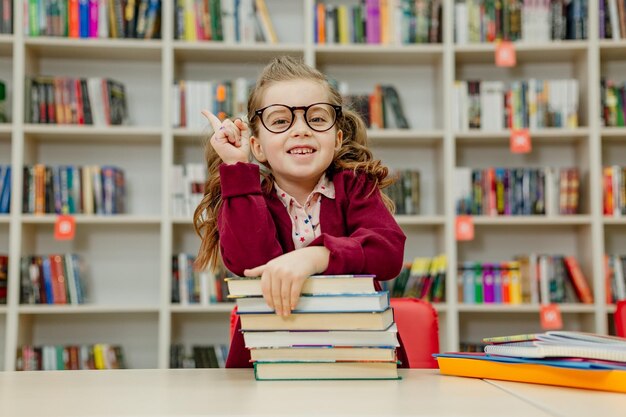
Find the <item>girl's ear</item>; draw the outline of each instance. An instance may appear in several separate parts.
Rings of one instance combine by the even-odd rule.
[[[261,145],[260,142],[255,136],[251,136],[249,140],[250,146],[250,148],[256,160],[262,163],[267,162],[267,159],[264,153]]]
[[[336,139],[335,150],[337,151],[341,148],[343,139],[343,132],[342,130],[338,130],[336,135]]]

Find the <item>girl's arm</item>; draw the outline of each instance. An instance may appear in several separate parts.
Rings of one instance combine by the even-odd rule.
[[[325,246],[330,252],[329,262],[324,274],[367,273],[376,275],[378,280],[387,280],[396,277],[402,269],[404,254],[404,248],[406,237],[393,216],[384,205],[380,192],[374,184],[366,179],[366,175],[360,174],[355,176],[350,170],[336,175],[334,180],[336,192],[338,188],[345,190],[347,203],[344,220],[348,230],[348,236],[342,237],[332,236],[324,233],[322,224],[322,235],[313,241],[310,245]]]
[[[225,265],[229,270],[237,275],[243,276],[243,271],[266,263],[282,254],[283,250],[277,238],[277,228],[271,216],[262,193],[260,182],[259,166],[253,164],[240,162],[232,165],[224,164],[220,165],[220,178],[223,203],[218,215],[218,225],[221,254]]]

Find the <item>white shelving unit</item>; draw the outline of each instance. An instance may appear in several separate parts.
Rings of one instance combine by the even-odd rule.
[[[0,77],[7,82],[13,123],[0,126],[0,164],[11,164],[16,174],[24,164],[117,164],[125,170],[128,184],[127,215],[111,217],[76,216],[77,232],[74,241],[53,241],[54,215],[37,216],[21,214],[22,176],[13,175],[11,213],[0,217],[0,253],[9,253],[9,294],[7,306],[0,306],[0,370],[15,369],[15,351],[21,344],[118,343],[123,346],[130,368],[167,368],[170,343],[227,343],[230,305],[184,306],[170,304],[170,260],[173,253],[197,251],[199,243],[188,218],[173,217],[169,211],[169,173],[172,165],[202,161],[203,132],[171,128],[170,84],[179,79],[217,80],[242,76],[253,79],[272,56],[283,54],[298,56],[338,80],[348,81],[351,92],[368,92],[380,81],[393,82],[399,89],[411,130],[381,130],[369,132],[374,153],[391,167],[420,169],[421,176],[421,215],[397,217],[407,236],[406,258],[447,254],[446,302],[434,305],[440,316],[441,350],[457,350],[461,341],[475,342],[488,335],[539,330],[539,305],[469,305],[457,303],[456,264],[462,261],[500,261],[528,251],[576,255],[596,297],[593,305],[566,304],[560,306],[566,328],[608,333],[614,307],[605,305],[603,254],[626,252],[626,219],[602,217],[601,166],[626,162],[626,128],[602,128],[599,119],[600,75],[619,79],[626,68],[626,42],[598,40],[598,1],[589,0],[589,40],[516,45],[518,65],[508,70],[494,67],[494,45],[454,45],[452,1],[443,3],[443,44],[399,46],[313,44],[313,0],[290,1],[266,0],[282,43],[246,45],[204,42],[190,43],[173,40],[173,2],[163,1],[162,40],[86,40],[26,37],[21,33],[0,37]],[[580,87],[579,129],[544,129],[532,132],[533,153],[513,156],[508,149],[509,132],[453,131],[451,113],[454,79],[512,80],[533,77],[579,79]],[[581,215],[544,217],[475,217],[476,236],[472,242],[455,241],[454,174],[455,166],[574,166],[579,166],[583,175]],[[37,74],[73,76],[110,76],[125,83],[132,126],[106,127],[23,124],[24,77]],[[89,304],[79,306],[19,305],[19,260],[22,255],[73,251],[84,256],[88,267]],[[15,22],[22,22],[23,9],[16,7]]]

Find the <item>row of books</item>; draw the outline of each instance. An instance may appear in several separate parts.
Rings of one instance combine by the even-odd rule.
[[[393,85],[387,84],[375,84],[373,92],[362,94],[353,93],[343,95],[343,100],[346,106],[360,114],[369,128],[374,129],[383,129],[388,128],[407,129],[411,128],[405,115],[402,103],[398,91]],[[342,84],[342,89],[346,89],[345,84]]]
[[[466,0],[456,1],[455,8],[455,40],[459,44],[486,42],[494,42],[502,40],[530,42],[548,42],[554,40],[579,39],[586,39],[588,32],[587,23],[588,11],[587,0]]]
[[[17,350],[16,371],[74,370],[89,370],[122,369],[126,368],[124,352],[121,346],[103,343],[96,344],[76,345],[44,345],[40,346],[26,345],[21,346]]]
[[[266,4],[264,0],[185,0],[176,2],[174,26],[175,39],[190,41],[204,40],[215,41],[221,41],[229,43],[252,43],[256,42],[277,43],[279,40]]]
[[[600,93],[601,97],[601,120],[604,126],[609,127],[622,127],[626,126],[626,82],[619,83],[602,77]]]
[[[399,275],[395,278],[391,280],[381,282],[382,289],[388,291],[393,298],[412,297],[432,302],[445,302],[445,289],[447,258],[444,254],[433,257],[417,257],[411,262],[405,263]]]
[[[561,330],[542,333],[512,335],[483,338],[484,352],[463,353],[459,352],[449,352],[436,355],[441,373],[445,375],[523,382],[626,393],[626,338],[574,331],[565,331]]]
[[[419,171],[412,169],[404,169],[402,170],[393,170],[391,175],[397,179],[393,184],[383,190],[383,193],[389,197],[394,202],[395,208],[395,214],[400,215],[416,215],[420,213],[420,175]]]
[[[457,214],[498,216],[502,215],[566,215],[579,213],[580,189],[580,176],[578,168],[495,168],[475,169],[467,167],[455,167],[455,201]]]
[[[603,167],[603,215],[616,216],[626,215],[626,166],[620,166],[615,165],[611,166]]]
[[[391,44],[440,43],[442,39],[442,0],[362,0],[360,4],[352,5],[341,4],[337,5],[321,1],[316,2],[314,10],[314,41],[319,44],[356,44],[360,43],[379,44]]]
[[[305,280],[299,302],[289,317],[276,314],[267,305],[262,297],[260,278],[229,278],[227,282],[230,296],[236,300],[245,345],[250,351],[257,380],[325,379],[398,379],[395,347],[398,347],[397,329],[389,302],[389,292],[376,292],[373,275],[341,275],[337,276],[313,276]]]
[[[99,214],[108,215],[124,213],[126,204],[126,183],[124,171],[120,168],[113,166],[100,166],[96,165],[84,166],[73,165],[52,167],[41,164],[30,166],[25,166],[23,172],[23,212],[34,214],[54,213],[59,214]]]
[[[27,77],[25,81],[25,121],[29,123],[72,124],[101,126],[126,124],[129,119],[125,86],[120,82],[111,79],[96,77],[82,78],[36,76],[38,77]]]
[[[230,301],[227,297],[227,290],[225,278],[233,275],[224,268],[218,268],[215,272],[210,269],[199,271],[193,267],[195,257],[189,254],[181,253],[172,256],[172,271],[171,302],[183,305],[196,304],[207,305],[211,303],[224,302]]]
[[[11,166],[7,165],[0,165],[0,214],[8,214],[10,211],[11,185]]]
[[[4,305],[7,304],[7,295],[8,273],[8,256],[5,254],[0,254],[0,305]]]
[[[546,80],[531,79],[522,81],[514,81],[507,83],[500,81],[481,81],[477,80],[455,81],[454,88],[455,98],[452,109],[452,120],[454,128],[459,131],[465,131],[469,129],[495,130],[528,128],[532,129],[550,127],[573,128],[578,127],[579,87],[578,81],[574,79]]]
[[[533,254],[517,256],[515,261],[495,263],[465,262],[458,265],[458,289],[459,301],[469,304],[510,304],[533,303],[547,304],[552,303],[574,303],[578,302],[593,303],[590,287],[576,259],[572,256]]]
[[[191,352],[189,352],[184,344],[172,344],[170,347],[170,363],[169,367],[173,369],[182,368],[224,368],[228,352],[228,346],[224,345],[195,345],[191,346]]]
[[[600,39],[612,39],[617,40],[626,38],[626,6],[622,0],[599,0],[599,35]]]
[[[172,216],[179,217],[192,218],[195,210],[204,196],[204,187],[207,175],[206,169],[206,165],[201,163],[188,163],[184,165],[173,165],[171,172],[171,188]]]
[[[5,34],[9,34],[13,33],[13,0],[0,0],[0,33]]]
[[[204,81],[180,80],[172,86],[171,92],[172,96],[173,127],[203,128],[209,124],[206,118],[201,114],[201,110],[209,110],[222,120],[228,117],[240,117],[247,114],[247,98],[252,82],[244,78],[238,78],[233,80],[217,81]]]
[[[624,272],[626,268],[626,256],[614,255],[605,255],[606,289],[606,303],[614,303],[621,300],[626,300],[626,278]]]
[[[51,36],[77,38],[142,38],[147,39],[160,38],[161,16],[161,0],[24,0],[24,16],[23,29],[25,34],[31,36]]]
[[[86,296],[84,275],[85,271],[84,266],[78,254],[55,254],[43,256],[22,256],[20,263],[20,304],[69,304],[75,305],[84,303]]]

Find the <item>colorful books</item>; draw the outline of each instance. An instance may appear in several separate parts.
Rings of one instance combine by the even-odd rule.
[[[376,291],[373,282],[374,275],[331,275],[325,276],[320,275],[308,277],[303,286],[301,294],[325,294],[372,293]],[[262,296],[260,277],[237,277],[228,279],[227,283],[230,297],[255,296]]]
[[[241,321],[242,329],[249,330],[386,330],[393,322],[393,310],[389,308],[381,312],[353,312],[331,313],[293,313],[286,317],[277,315],[273,313],[238,313]]]
[[[257,380],[284,380],[339,379],[399,379],[395,362],[255,362],[254,365],[255,376]]]
[[[377,311],[381,312],[385,310],[389,307],[389,293],[381,291],[369,294],[348,294],[326,295],[309,295],[301,296],[297,305],[293,311],[294,313],[305,312],[370,312]],[[238,313],[256,313],[273,312],[263,297],[247,297],[236,299],[237,308]]]

